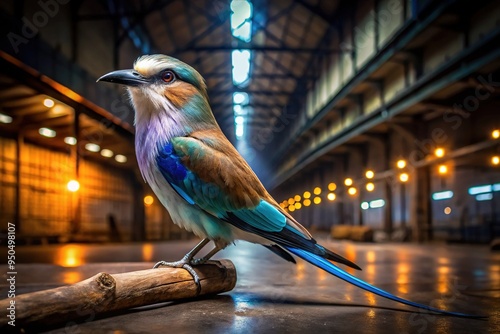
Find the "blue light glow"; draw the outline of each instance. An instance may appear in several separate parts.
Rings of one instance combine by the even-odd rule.
[[[243,106],[239,104],[235,104],[233,107],[234,114],[235,116],[239,116],[239,115],[243,116],[247,115],[248,112],[247,107],[243,107]]]
[[[249,100],[249,97],[247,93],[243,92],[237,92],[233,93],[233,103],[236,105],[244,105],[248,104]]]
[[[492,200],[493,196],[493,194],[491,193],[482,193],[484,194],[480,194],[476,196],[476,200],[479,201],[487,201]]]
[[[237,138],[239,139],[243,137],[244,133],[244,125],[242,124],[236,124],[236,128],[235,133]]]
[[[369,203],[370,208],[380,208],[384,206],[385,205],[385,201],[382,199],[376,199],[378,200],[374,200]]]
[[[453,191],[445,191],[437,192],[432,194],[432,199],[437,201],[438,200],[452,199],[454,194]]]
[[[468,189],[468,193],[471,195],[475,195],[483,193],[487,193],[492,191],[492,189],[491,185],[481,185],[483,186],[478,186],[472,187]]]
[[[243,124],[244,122],[244,117],[242,116],[236,116],[235,119],[235,123],[238,124]]]
[[[367,210],[369,207],[369,203],[367,202],[363,202],[362,204],[361,202],[361,207],[363,210]]]

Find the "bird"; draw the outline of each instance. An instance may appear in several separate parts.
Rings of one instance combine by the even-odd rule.
[[[481,316],[443,310],[404,299],[374,286],[349,273],[331,261],[359,270],[359,266],[319,244],[308,231],[273,199],[249,165],[222,132],[210,107],[206,84],[202,76],[191,66],[175,58],[160,54],[140,56],[134,63],[133,69],[117,70],[101,76],[97,81],[125,85],[135,112],[135,151],[140,172],[162,204],[168,211],[174,223],[200,237],[201,241],[180,260],[173,262],[159,261],[154,268],[166,265],[184,269],[189,272],[200,290],[199,277],[193,267],[205,263],[215,254],[238,239],[262,245],[286,261],[296,263],[294,255],[353,285],[399,303],[437,313],[461,317],[476,318]],[[212,240],[215,246],[203,257],[194,258]]]

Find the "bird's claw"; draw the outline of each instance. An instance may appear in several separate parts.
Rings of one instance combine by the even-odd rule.
[[[196,272],[192,266],[196,264],[197,263],[192,263],[195,261],[189,261],[186,259],[181,259],[183,260],[172,262],[160,261],[156,263],[153,267],[153,269],[159,268],[161,266],[166,266],[176,268],[182,268],[188,271],[191,276],[192,276],[195,283],[197,287],[197,294],[198,296],[201,292],[201,284],[199,275]]]

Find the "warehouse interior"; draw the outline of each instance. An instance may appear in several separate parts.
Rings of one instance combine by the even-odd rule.
[[[467,298],[483,299],[482,312],[492,309],[490,322],[456,325],[451,319],[426,320],[424,330],[405,313],[394,316],[398,329],[408,332],[454,332],[498,329],[499,254],[500,240],[500,2],[488,0],[372,0],[364,1],[328,0],[203,0],[195,1],[173,0],[7,0],[0,3],[2,37],[0,54],[0,213],[2,242],[7,241],[8,223],[15,223],[19,262],[44,263],[62,266],[61,272],[45,278],[68,284],[86,278],[75,268],[96,262],[160,261],[165,252],[182,256],[198,239],[175,224],[139,171],[134,145],[134,111],[124,87],[95,81],[112,70],[129,69],[140,55],[160,53],[175,57],[194,67],[206,81],[211,109],[224,134],[244,157],[278,204],[317,237],[338,247],[349,258],[369,265],[363,275],[374,275],[373,263],[380,263],[384,271],[396,270],[397,291],[412,296],[431,291],[448,296],[447,302],[456,307],[456,293],[448,279],[462,276],[472,291]],[[326,276],[309,269],[317,277],[293,286],[294,299],[284,301],[276,311],[279,316],[287,304],[297,313],[305,303],[320,313],[316,321],[327,319],[328,302],[304,298],[296,289],[323,282]],[[250,297],[246,287],[255,273],[243,279],[243,294],[232,298],[229,312],[266,304],[264,288]],[[431,256],[437,274],[426,277],[442,282],[436,288],[407,278],[411,267]],[[246,320],[237,315],[224,330],[237,332],[244,326],[287,329],[293,319],[271,325],[255,314],[248,314]],[[342,301],[341,314],[351,315],[346,301],[374,306],[370,297],[353,294]],[[376,323],[368,333],[383,329],[383,307],[371,315],[366,307],[359,313]],[[81,329],[116,328],[109,317]],[[245,249],[223,251],[222,256],[245,257]],[[253,271],[242,258],[234,261],[246,272]],[[226,302],[223,298],[207,302],[216,309]],[[125,322],[123,330],[147,330]],[[298,263],[296,278],[305,273],[304,265]],[[267,297],[273,306],[284,299]],[[479,267],[460,267],[468,261]]]

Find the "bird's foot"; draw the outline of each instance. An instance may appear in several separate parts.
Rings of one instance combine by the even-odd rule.
[[[196,265],[195,261],[187,259],[188,258],[184,258],[180,260],[173,262],[160,261],[156,263],[153,267],[153,269],[159,268],[161,266],[166,266],[176,268],[182,268],[188,271],[193,278],[194,281],[197,287],[197,295],[199,295],[201,291],[201,285],[199,276],[196,272],[193,267],[193,265]]]
[[[208,260],[203,257],[201,258],[196,258],[191,260],[191,265],[201,265],[206,263],[207,261]]]

